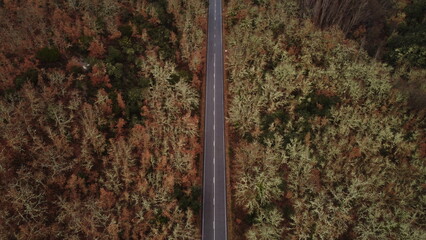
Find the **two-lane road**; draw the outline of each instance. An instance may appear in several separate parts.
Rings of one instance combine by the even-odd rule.
[[[203,204],[202,227],[202,240],[227,240],[226,201],[226,176],[225,153],[224,128],[224,93],[222,41],[222,0],[209,0],[208,27],[207,68],[206,86],[205,115],[204,163],[203,184]]]

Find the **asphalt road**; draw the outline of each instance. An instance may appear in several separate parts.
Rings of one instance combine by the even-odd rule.
[[[227,240],[226,201],[226,174],[225,155],[224,132],[224,76],[222,46],[222,0],[209,0],[208,27],[207,67],[205,110],[204,168],[203,179],[203,202],[202,225],[202,240]]]

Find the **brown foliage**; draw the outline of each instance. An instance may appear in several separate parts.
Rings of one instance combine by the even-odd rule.
[[[321,172],[317,169],[312,169],[311,172],[310,180],[312,185],[313,185],[316,192],[320,192],[322,186],[321,183]]]
[[[114,206],[116,202],[116,197],[115,199],[114,193],[108,191],[103,188],[101,188],[100,191],[100,205],[103,209],[104,208],[108,209]]]
[[[17,74],[17,69],[14,67],[12,62],[4,55],[0,52],[0,90],[3,90],[13,86],[13,79]]]
[[[0,178],[2,182],[0,194],[8,197],[0,198],[0,239],[49,239],[53,236],[66,239],[154,239],[159,236],[165,239],[172,234],[179,234],[178,227],[192,228],[195,221],[191,214],[174,219],[177,207],[176,199],[161,194],[166,193],[171,196],[177,183],[185,186],[185,191],[200,183],[195,180],[199,173],[194,169],[196,154],[201,151],[197,135],[198,119],[194,108],[168,112],[172,107],[161,103],[170,103],[180,109],[186,97],[174,98],[172,87],[166,84],[169,95],[160,90],[144,88],[145,99],[155,94],[159,100],[156,109],[148,108],[148,101],[140,102],[143,116],[134,113],[131,119],[128,115],[129,104],[123,100],[128,91],[141,86],[131,86],[138,79],[129,79],[126,89],[121,89],[116,82],[111,83],[107,71],[105,56],[106,48],[117,43],[122,34],[117,30],[124,8],[135,16],[139,10],[157,27],[161,24],[155,16],[155,4],[145,1],[136,3],[125,1],[118,4],[112,0],[86,1],[62,1],[40,0],[0,1],[0,145]],[[154,58],[151,65],[138,69],[135,78],[140,74],[149,77],[155,71],[162,73],[176,72],[173,68],[189,69],[186,62],[174,63],[174,56],[167,63],[160,59],[157,52],[161,48],[135,34],[131,40],[151,52],[137,51],[135,59]],[[36,61],[37,52],[44,48],[59,48],[61,55],[58,61],[47,64]],[[171,164],[176,153],[183,154],[191,169],[177,172]],[[168,29],[175,42],[170,46],[180,55],[181,49],[172,47],[179,43],[176,23],[172,22],[173,28]],[[177,130],[174,137],[181,144],[176,148],[165,133],[169,132],[168,128]],[[122,118],[113,113],[113,101],[109,97],[117,92],[117,104]],[[158,222],[157,215],[164,208],[170,223]],[[195,86],[201,85],[201,75],[193,72]],[[139,26],[129,23],[136,34]],[[99,24],[98,19],[103,19],[106,24]],[[193,68],[201,69],[203,62]],[[87,67],[86,62],[92,63],[91,69]],[[14,88],[14,82],[19,83],[19,88]],[[20,74],[24,77],[15,81]]]

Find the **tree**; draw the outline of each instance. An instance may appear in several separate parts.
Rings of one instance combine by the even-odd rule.
[[[290,3],[259,1],[248,4],[230,0],[227,7],[228,15],[234,18],[227,24],[229,53],[226,65],[229,78],[230,105],[229,118],[232,140],[230,150],[234,213],[247,224],[239,225],[247,238],[256,239],[350,239],[393,238],[397,239],[416,238],[425,234],[422,223],[424,201],[420,199],[422,189],[419,181],[423,181],[425,173],[424,161],[420,160],[424,113],[407,107],[407,97],[394,88],[394,79],[404,79],[414,85],[413,79],[422,75],[417,71],[396,70],[369,57],[356,42],[348,40],[338,28],[320,29],[310,22],[298,16]],[[355,3],[348,9],[338,9],[351,2],[310,1],[322,4],[318,9],[342,11],[352,17],[347,11],[361,11],[363,2]],[[276,214],[274,225],[267,216],[272,209],[279,209],[284,215]],[[319,12],[319,22],[328,22],[327,12]],[[344,24],[347,19],[340,18],[338,13],[335,19]]]

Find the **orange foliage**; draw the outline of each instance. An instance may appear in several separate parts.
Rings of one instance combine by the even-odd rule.
[[[55,235],[67,236],[68,233],[78,231],[79,236],[90,239],[98,238],[129,239],[133,236],[139,240],[154,235],[154,239],[167,239],[171,229],[163,228],[164,223],[149,222],[157,217],[152,209],[143,213],[145,221],[135,222],[135,213],[141,210],[141,206],[130,205],[132,193],[142,194],[149,202],[157,195],[156,190],[147,179],[147,172],[156,170],[151,168],[153,155],[159,159],[158,169],[166,173],[162,179],[164,187],[170,193],[184,175],[187,188],[200,182],[194,180],[198,173],[195,167],[195,156],[202,151],[199,137],[182,137],[183,148],[167,150],[172,155],[181,150],[190,160],[191,169],[188,174],[174,171],[167,157],[163,156],[161,147],[154,147],[151,131],[161,126],[153,112],[145,105],[141,110],[146,119],[144,123],[147,127],[137,124],[131,129],[127,129],[127,115],[113,121],[113,103],[108,94],[116,92],[112,88],[104,60],[88,67],[87,62],[81,58],[82,53],[73,49],[87,49],[90,57],[99,58],[105,57],[107,47],[115,42],[109,40],[121,37],[121,33],[115,29],[96,26],[97,14],[92,14],[93,10],[81,5],[59,7],[50,0],[3,0],[4,27],[10,34],[0,38],[4,42],[0,46],[0,89],[12,87],[17,76],[31,69],[37,69],[40,84],[31,84],[16,93],[22,95],[16,102],[16,107],[6,108],[5,113],[18,123],[24,122],[0,132],[15,135],[15,139],[2,136],[6,140],[0,141],[0,151],[9,171],[0,174],[3,179],[10,174],[12,180],[6,179],[5,187],[21,174],[11,164],[16,157],[14,149],[20,148],[27,150],[19,154],[19,158],[28,159],[28,175],[39,181],[33,184],[37,189],[43,202],[36,210],[41,212],[47,208],[42,217],[50,216],[60,216],[65,220],[76,218],[70,224],[54,223],[37,217],[37,222],[31,225],[14,223],[16,226],[6,228],[11,234],[29,239],[39,239]],[[133,161],[115,162],[110,164],[119,164],[120,170],[110,179],[125,183],[125,191],[117,192],[111,190],[105,180],[109,173],[104,169],[102,164],[110,159],[111,146],[121,142],[131,144],[131,159],[137,159],[137,165]],[[58,48],[61,53],[59,64],[39,64],[35,58],[36,52],[45,47]],[[157,206],[165,210],[164,215],[172,220],[177,201],[173,198],[168,202]],[[183,117],[182,121],[175,124],[190,124],[192,128],[199,126],[198,117],[191,117],[191,113],[184,117],[176,113],[176,118]],[[202,64],[205,58],[204,50],[192,52],[198,72],[203,72]],[[41,79],[51,73],[56,73],[64,77],[61,84],[49,84]],[[117,93],[118,108],[125,111],[127,101],[122,97],[130,88]],[[147,55],[159,59],[158,52],[159,46],[146,46],[148,50]],[[202,79],[197,74],[193,74],[192,84],[200,90]],[[49,111],[55,118],[56,124],[44,116],[46,106],[53,107]],[[159,60],[157,65],[144,69],[141,74],[149,75],[150,68],[165,66],[165,61]],[[195,22],[206,30],[206,17],[198,17]],[[139,9],[145,11],[143,7],[133,7],[130,2],[125,4],[132,14]],[[141,13],[157,26],[161,24],[158,18],[148,16],[145,12]],[[176,31],[170,31],[174,45],[180,44]],[[47,231],[52,231],[42,237],[33,235],[35,231]],[[108,19],[116,19],[116,26],[120,25],[120,13]],[[5,211],[15,214],[15,206],[8,207]],[[59,172],[53,176],[43,176],[42,173],[50,173],[54,171]],[[100,1],[95,1],[87,5],[99,7]],[[97,214],[102,214],[106,218],[98,222]],[[137,43],[145,45],[149,37],[146,33],[147,38]],[[177,224],[185,223],[185,218],[176,220]],[[9,21],[17,15],[20,14],[18,21]],[[143,59],[145,54],[138,54],[137,58]],[[135,25],[130,23],[134,31],[138,32]],[[80,69],[79,73],[75,73],[75,66]],[[58,196],[62,205],[57,206]],[[0,223],[4,223],[4,218],[0,217]],[[176,48],[177,54],[181,54],[180,49]],[[115,138],[111,132],[118,133]],[[116,207],[119,211],[110,211]],[[159,233],[149,231],[152,228]],[[74,81],[91,81],[83,83]],[[142,34],[135,38],[142,38]]]
[[[189,187],[187,186],[191,186],[196,179],[197,173],[197,169],[193,168],[192,168],[182,177],[181,182],[182,186]]]
[[[72,57],[69,61],[68,59],[68,62],[66,66],[66,70],[69,71],[74,67],[82,67],[83,65],[76,57]]]
[[[305,136],[304,139],[304,143],[308,146],[312,145],[311,144],[311,135],[309,131]]]
[[[112,32],[108,37],[110,40],[117,39],[121,37],[121,32],[117,30],[116,30]]]
[[[94,41],[92,41],[88,49],[89,51],[89,56],[96,57],[102,57],[105,53],[106,52],[105,48],[102,43],[96,40]]]
[[[140,145],[142,148],[146,142],[145,143],[145,138],[147,135],[145,127],[139,124],[136,124],[131,130],[131,136],[129,141],[131,145],[138,146]]]
[[[156,168],[156,170],[165,170],[168,164],[167,157],[165,156],[161,156],[160,159]]]
[[[317,90],[316,93],[318,95],[323,95],[329,97],[335,96],[337,95],[336,92],[332,89],[324,89],[320,90]],[[329,79],[325,79],[326,81]]]
[[[61,187],[63,187],[66,181],[66,177],[62,175],[56,175],[56,176],[49,179],[49,184],[55,184]]]
[[[123,110],[124,110],[126,106],[123,98],[121,93],[119,92],[117,95],[117,102],[119,107]]]
[[[195,68],[196,73],[201,73],[204,67],[205,66],[201,63],[204,62],[204,55],[202,51],[199,50],[194,52],[193,51],[190,62],[195,62],[196,64],[196,70]]]
[[[165,174],[163,181],[163,185],[166,190],[166,191],[171,192],[172,192],[173,188],[175,184],[175,179],[173,175],[171,174],[167,174],[166,176]]]
[[[71,39],[71,42],[75,42],[79,37],[81,32],[81,28],[80,21],[76,21],[70,17],[67,13],[57,7],[53,12],[52,19],[52,23],[54,24],[54,28],[55,42],[58,43],[63,43],[58,47],[62,48],[66,48],[65,42],[62,41],[66,38],[64,38],[64,34],[69,38]]]
[[[116,201],[116,199],[113,193],[108,191],[103,188],[101,188],[100,191],[100,206],[103,208],[108,209],[114,206]]]
[[[315,191],[318,192],[321,190],[321,175],[320,171],[317,169],[312,169],[310,178],[311,184],[313,184]]]
[[[155,17],[151,17],[148,19],[148,23],[149,22],[152,24],[160,24],[161,22],[159,18]]]
[[[146,167],[149,166],[151,158],[151,154],[148,149],[145,149],[142,154],[141,159],[141,165],[142,167]]]
[[[123,131],[123,127],[126,123],[126,122],[123,118],[119,118],[119,119],[116,125],[117,130],[118,134],[118,135],[122,135]]]
[[[119,235],[119,228],[118,224],[114,221],[110,223],[107,228],[107,231],[111,238],[112,239],[114,240],[118,240],[119,238],[118,233]]]
[[[203,32],[207,32],[207,18],[204,16],[200,16],[198,17],[197,17],[196,21],[198,25],[202,28]]]
[[[85,26],[83,26],[83,35],[86,36],[93,36],[94,34],[94,33],[89,27]]]
[[[10,60],[5,56],[1,53],[0,54],[0,80],[0,89],[5,89],[10,87],[13,86],[13,79],[16,75],[17,74],[16,71],[17,71]]]
[[[170,37],[171,44],[172,43],[176,43],[178,40],[177,34],[173,32],[171,32]]]
[[[101,102],[100,105],[100,109],[101,107],[102,112],[108,115],[112,114],[112,100],[108,98],[107,99],[105,102]],[[98,93],[103,97],[107,97],[108,95],[108,94],[103,88],[98,91]]]
[[[141,111],[142,109],[141,114],[143,117],[148,117],[150,112],[148,107],[144,105],[144,107],[143,105]]]
[[[248,15],[248,11],[247,9],[243,9],[241,10],[237,13],[236,18],[239,20],[243,19]]]
[[[360,148],[356,147],[355,146],[349,154],[349,158],[352,159],[357,158],[362,156],[361,153],[361,152]]]
[[[72,174],[70,178],[69,178],[66,186],[65,187],[65,188],[70,190],[71,194],[71,199],[78,199],[80,195],[81,194],[85,194],[87,193],[87,189],[85,184],[84,179],[83,179],[79,177],[74,174]]]
[[[424,158],[426,157],[426,142],[424,142],[420,144],[420,155],[423,159]]]
[[[289,48],[287,52],[288,52],[288,54],[292,56],[297,55],[300,53],[300,48],[296,47],[297,46],[293,46]]]
[[[353,34],[355,38],[359,38],[364,36],[367,31],[365,26],[363,25],[361,25],[361,26],[357,28],[354,32],[354,34]]]
[[[131,214],[128,208],[124,208],[122,211],[119,221],[122,226],[122,229],[124,229],[123,236],[121,236],[125,239],[130,239],[130,231],[131,225],[130,227],[131,218]]]
[[[20,68],[22,72],[24,72],[28,70],[36,67],[36,63],[34,61],[30,56],[26,56],[24,59],[24,60],[21,65],[20,63],[19,70]]]
[[[95,65],[92,70],[92,72],[88,74],[90,78],[93,85],[96,86],[102,83],[104,83],[107,87],[111,87],[109,76],[106,73],[106,69],[97,65]]]

